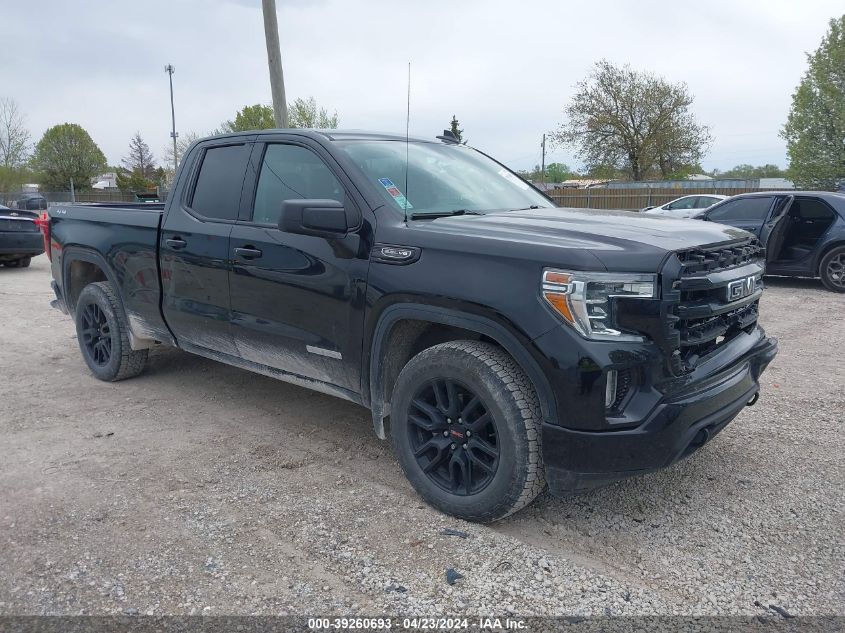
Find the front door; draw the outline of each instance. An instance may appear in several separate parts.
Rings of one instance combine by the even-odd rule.
[[[706,213],[707,220],[729,225],[746,230],[760,237],[764,223],[769,216],[775,197],[771,196],[750,196],[731,199],[715,206]]]
[[[231,355],[237,354],[230,328],[231,310],[229,292],[229,236],[238,216],[246,166],[252,146],[247,142],[205,148],[199,158],[200,164],[186,192],[173,192],[180,197],[171,203],[161,231],[160,243],[162,284],[162,309],[164,317],[179,346],[188,349],[195,347]]]
[[[277,228],[282,202],[291,199],[335,199],[358,211],[361,207],[350,194],[351,187],[343,174],[318,147],[279,136],[279,142],[256,143],[252,161],[260,165],[251,209],[232,230],[229,256],[233,263],[230,275],[230,291],[232,307],[232,333],[240,356],[250,361],[299,376],[338,386],[357,393],[360,389],[361,346],[364,294],[369,248],[361,236],[367,231],[354,230],[340,240],[291,234]]]

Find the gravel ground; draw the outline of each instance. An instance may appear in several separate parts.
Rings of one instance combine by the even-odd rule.
[[[404,479],[388,445],[373,436],[368,412],[358,406],[174,350],[157,351],[142,377],[115,384],[100,383],[89,374],[80,358],[71,319],[50,308],[48,260],[41,256],[26,270],[0,268],[0,438],[0,614],[177,614],[496,615],[715,614],[776,615],[775,606],[790,614],[845,614],[845,468],[843,464],[845,401],[840,345],[845,338],[845,300],[811,281],[772,280],[763,302],[762,323],[781,342],[781,351],[763,378],[762,398],[703,449],[670,470],[618,484],[586,496],[557,499],[543,494],[532,507],[494,526],[476,526],[442,515],[423,504]],[[465,576],[452,586],[445,582],[448,567]],[[443,535],[444,527],[462,531],[467,537]]]

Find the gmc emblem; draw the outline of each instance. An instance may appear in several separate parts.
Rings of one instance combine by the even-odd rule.
[[[727,286],[727,297],[728,301],[736,301],[744,298],[754,293],[756,286],[756,276],[750,276],[730,282]]]

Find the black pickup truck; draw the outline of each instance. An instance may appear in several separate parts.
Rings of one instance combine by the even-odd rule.
[[[71,205],[52,207],[44,223],[57,306],[74,316],[82,355],[95,377],[113,382],[142,372],[150,347],[167,345],[354,401],[370,409],[376,435],[391,438],[403,470],[420,495],[446,513],[481,522],[499,519],[528,504],[547,484],[555,494],[584,491],[624,477],[664,468],[701,447],[758,397],[760,374],[776,354],[777,344],[757,324],[764,260],[763,249],[749,232],[713,223],[644,217],[632,213],[562,209],[495,160],[446,136],[437,141],[360,132],[275,130],[201,139],[186,153],[166,205]]]

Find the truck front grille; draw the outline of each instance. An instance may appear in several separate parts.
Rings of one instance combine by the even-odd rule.
[[[671,352],[672,373],[677,374],[691,371],[701,359],[710,354],[742,332],[751,332],[757,323],[759,299],[762,293],[762,277],[765,261],[765,250],[755,238],[738,242],[677,252],[667,263],[664,272],[664,298],[667,304],[667,342]]]

